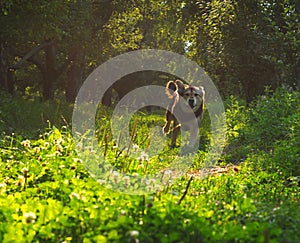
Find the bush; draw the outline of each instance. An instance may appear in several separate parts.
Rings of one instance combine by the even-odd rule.
[[[228,146],[225,150],[227,160],[236,163],[244,160],[255,155],[264,154],[269,159],[264,159],[264,164],[259,165],[267,170],[271,170],[280,168],[286,175],[299,175],[300,141],[300,92],[292,92],[285,89],[279,89],[272,93],[267,90],[265,95],[259,97],[247,107],[244,103],[233,98],[227,101],[227,112],[226,112],[228,124]]]
[[[3,92],[0,95],[1,96],[0,103],[0,130],[8,134],[13,133],[26,136],[36,136],[51,124],[60,127],[63,125],[67,125],[71,122],[72,107],[70,104],[58,102],[58,101],[41,102],[34,100],[26,100],[20,97],[15,97]]]
[[[258,97],[256,101],[251,104],[250,112],[251,116],[250,123],[250,128],[247,135],[249,140],[258,146],[262,146],[263,148],[267,149],[273,145],[275,141],[282,140],[288,140],[295,136],[299,136],[300,126],[300,92],[291,92],[285,89],[277,89],[275,93],[271,94],[267,89],[266,91],[266,95]]]

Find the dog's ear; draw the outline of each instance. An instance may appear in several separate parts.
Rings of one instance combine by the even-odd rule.
[[[165,91],[169,98],[173,98],[175,91],[177,91],[178,87],[176,83],[173,81],[169,81],[166,86],[166,91]]]
[[[202,99],[201,110],[203,114],[204,110],[205,98],[203,97]]]
[[[179,94],[182,95],[184,90],[186,87],[186,85],[180,80],[176,80],[175,82],[178,88],[179,89],[177,89]]]
[[[205,97],[205,92],[204,87],[200,86],[200,89],[202,89],[202,92],[203,94],[201,108],[203,114],[204,111]]]

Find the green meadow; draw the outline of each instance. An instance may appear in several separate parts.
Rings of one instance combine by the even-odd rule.
[[[3,93],[0,102],[0,126],[1,130],[0,145],[0,242],[248,242],[300,242],[300,93],[279,89],[275,93],[267,92],[248,104],[242,100],[232,97],[225,101],[226,119],[226,143],[222,154],[214,166],[203,168],[203,162],[207,154],[211,136],[209,115],[206,111],[200,131],[200,147],[187,172],[172,183],[164,187],[152,187],[152,192],[139,195],[129,195],[109,188],[91,176],[78,156],[71,131],[72,106],[64,103],[52,102],[42,103],[9,96]],[[100,146],[105,152],[105,156],[117,170],[142,176],[154,173],[167,167],[178,155],[179,149],[166,146],[155,157],[144,154],[134,158],[113,143],[110,128],[110,118],[113,111],[108,108],[100,107],[97,117],[96,132]],[[149,144],[149,133],[151,127],[164,125],[164,115],[162,111],[150,113],[142,111],[136,113],[131,122],[131,138],[139,148],[146,149]],[[126,185],[128,178],[117,177],[111,182]]]

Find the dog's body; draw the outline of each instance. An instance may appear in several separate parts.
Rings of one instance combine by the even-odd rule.
[[[190,141],[189,146],[194,146],[197,140],[198,133],[198,129],[195,129],[195,118],[196,116],[197,128],[198,128],[202,119],[204,110],[204,100],[205,92],[203,87],[191,86],[185,84],[179,80],[174,81],[169,81],[166,86],[166,93],[171,100],[170,104],[167,109],[166,114],[166,123],[163,129],[163,133],[167,135],[170,131],[170,126],[173,121],[172,136],[172,141],[171,146],[174,147],[176,146],[176,140],[179,134],[180,128],[185,131],[190,131]],[[180,121],[178,121],[178,117],[176,118],[175,116],[179,116]],[[191,113],[195,113],[192,116]]]

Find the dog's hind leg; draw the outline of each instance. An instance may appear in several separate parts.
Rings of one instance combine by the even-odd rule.
[[[167,121],[164,126],[162,130],[162,133],[165,135],[169,133],[170,129],[170,123],[172,122],[168,121]]]
[[[171,122],[173,119],[173,117],[170,111],[168,110],[167,109],[166,116],[166,122],[162,130],[163,134],[165,134],[165,135],[169,133],[170,132],[170,128]]]

